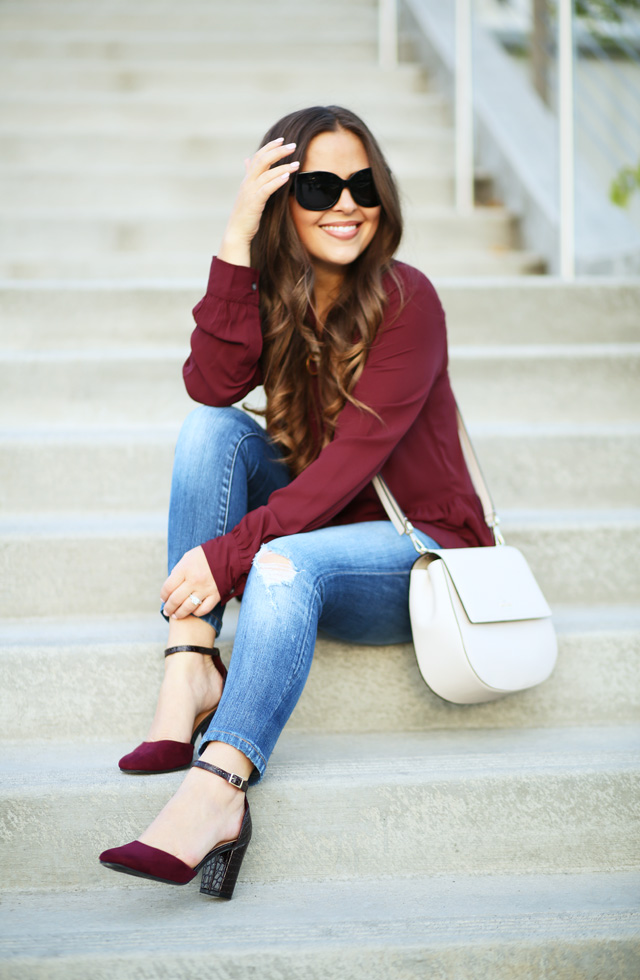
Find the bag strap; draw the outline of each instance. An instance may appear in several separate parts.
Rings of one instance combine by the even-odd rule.
[[[492,532],[496,546],[505,543],[499,529],[500,521],[494,507],[492,499],[459,407],[456,402],[456,414],[461,447],[474,487],[482,504],[485,521]],[[416,551],[420,554],[428,553],[429,549],[426,548],[415,534],[415,529],[400,507],[383,478],[378,474],[372,481],[375,490],[388,517],[399,534],[408,534]]]

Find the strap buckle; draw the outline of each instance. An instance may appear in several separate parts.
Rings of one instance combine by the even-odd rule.
[[[499,529],[500,519],[496,513],[493,510],[489,516],[485,515],[485,519],[493,534],[496,546],[506,544],[503,536]]]
[[[410,539],[417,553],[421,555],[427,554],[428,550],[415,533],[415,528],[407,517],[404,517],[403,524],[404,532]]]

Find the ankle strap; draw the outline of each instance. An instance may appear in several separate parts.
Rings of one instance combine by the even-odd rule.
[[[180,645],[165,649],[164,654],[165,658],[178,652],[196,652],[205,655],[214,655],[219,652],[214,648],[206,648],[201,646],[189,645]]]
[[[202,768],[224,779],[236,788],[246,793],[249,783],[249,781],[236,774],[228,772],[222,769],[198,759],[194,764],[194,767]]]

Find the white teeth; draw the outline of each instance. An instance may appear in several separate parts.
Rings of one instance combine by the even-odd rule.
[[[323,229],[337,232],[350,232],[355,230],[358,226],[355,224],[352,225],[342,225],[338,226],[328,225],[323,226],[322,225]]]

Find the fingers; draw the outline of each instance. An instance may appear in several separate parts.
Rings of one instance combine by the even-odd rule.
[[[245,161],[245,175],[236,198],[218,253],[218,257],[237,265],[250,265],[250,245],[258,230],[263,212],[269,198],[289,181],[291,174],[298,170],[300,165],[299,160],[281,164],[277,162],[291,156],[296,147],[294,143],[285,144],[281,137],[262,146],[252,157]]]
[[[279,160],[291,155],[296,147],[295,143],[284,144],[283,138],[278,138],[262,147],[246,162],[248,167],[247,172],[250,174],[263,173],[274,165]]]
[[[202,616],[211,611],[221,599],[202,547],[198,547],[186,553],[174,568],[161,589],[161,597],[164,603],[164,612],[166,616],[180,619],[190,615]],[[197,605],[190,599],[191,594],[203,601]]]
[[[264,192],[264,202],[280,186],[288,179],[291,173],[298,169],[300,165],[299,161],[293,161],[276,166],[277,161],[289,156],[296,147],[295,143],[284,144],[282,138],[267,144],[261,148],[245,163],[247,174],[244,182],[256,185],[256,188]]]

